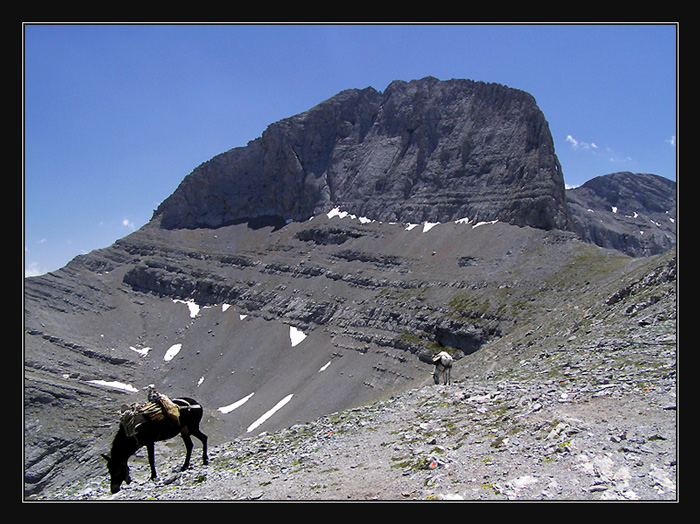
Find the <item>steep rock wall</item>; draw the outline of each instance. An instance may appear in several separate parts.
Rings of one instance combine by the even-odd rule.
[[[473,220],[494,220],[545,229],[571,229],[562,175],[547,122],[530,94],[503,86],[466,80],[442,81],[429,77],[418,81],[393,81],[382,94],[372,88],[346,90],[303,113],[270,125],[259,139],[221,154],[196,168],[155,212],[164,228],[219,227],[252,219],[277,221],[304,220],[335,207],[376,220],[412,222],[444,222],[468,217]]]

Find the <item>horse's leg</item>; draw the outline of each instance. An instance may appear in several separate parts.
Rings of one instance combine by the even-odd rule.
[[[448,384],[449,385],[451,381],[451,366],[446,369],[446,384]]]
[[[151,442],[147,444],[148,458],[151,471],[151,480],[155,480],[157,476],[156,473],[155,463],[154,454],[155,456],[154,449],[154,444],[155,443]]]
[[[202,442],[203,448],[202,460],[204,465],[208,465],[207,445],[208,437],[198,428],[191,432],[192,435],[196,437]]]
[[[191,454],[193,448],[193,444],[189,434],[183,431],[181,434],[183,440],[186,448],[186,454],[185,461],[180,471],[185,471],[189,466]]]

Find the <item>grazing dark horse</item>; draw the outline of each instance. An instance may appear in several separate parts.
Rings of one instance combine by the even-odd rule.
[[[186,448],[186,456],[181,471],[186,470],[189,466],[193,444],[190,435],[197,437],[203,443],[203,464],[208,464],[207,447],[207,436],[198,428],[203,416],[203,408],[198,402],[191,398],[183,397],[172,400],[179,408],[179,424],[170,419],[150,420],[138,426],[137,430],[133,436],[129,436],[121,423],[112,445],[110,456],[104,455],[110,475],[111,493],[117,493],[120,489],[122,482],[130,483],[128,460],[141,446],[146,446],[151,472],[151,480],[156,480],[156,472],[154,460],[154,442],[171,439],[180,433]]]

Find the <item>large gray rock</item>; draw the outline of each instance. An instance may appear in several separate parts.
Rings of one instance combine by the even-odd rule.
[[[464,218],[485,221],[495,220],[546,229],[571,229],[562,175],[547,122],[530,94],[500,85],[466,80],[442,81],[429,77],[420,80],[391,82],[383,94],[372,88],[346,90],[303,113],[271,124],[259,138],[242,147],[221,154],[197,167],[154,213],[168,229],[221,226],[253,219],[302,220],[336,207],[377,221],[442,222]]]

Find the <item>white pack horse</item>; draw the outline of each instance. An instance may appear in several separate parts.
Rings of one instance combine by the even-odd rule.
[[[450,384],[450,374],[453,361],[453,357],[448,353],[443,351],[433,356],[432,360],[435,367],[433,375],[435,384],[440,384],[441,378],[443,384]]]

